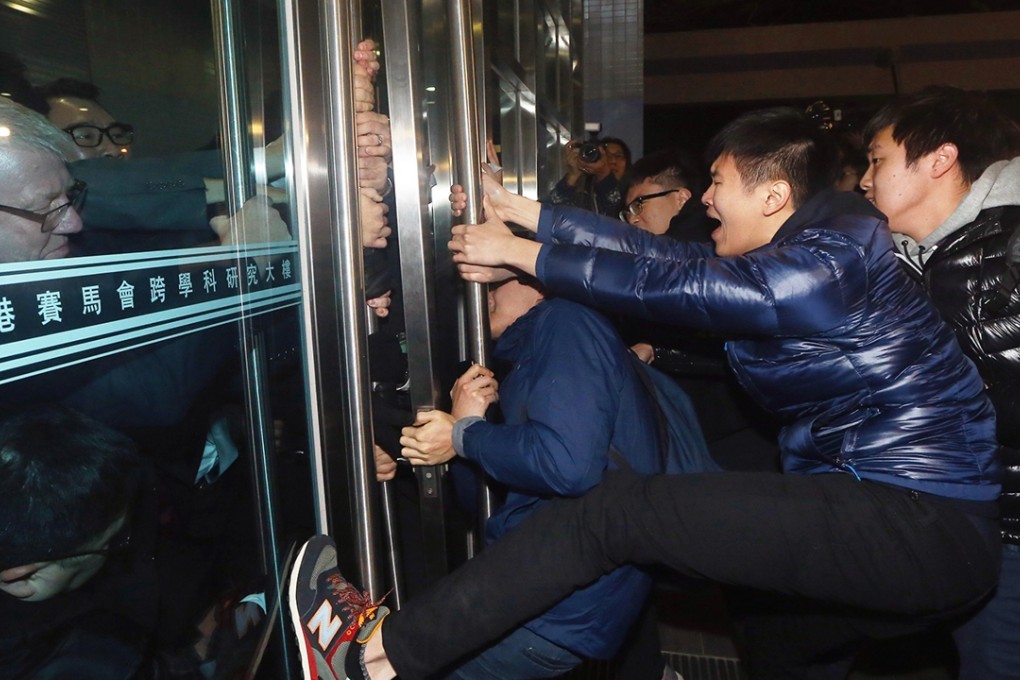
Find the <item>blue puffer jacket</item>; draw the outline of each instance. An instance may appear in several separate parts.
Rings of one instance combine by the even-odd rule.
[[[613,468],[608,451],[611,443],[635,471],[649,475],[663,470],[656,438],[657,424],[647,392],[635,373],[627,349],[610,323],[597,312],[566,300],[554,299],[539,303],[505,330],[496,347],[495,357],[512,362],[513,368],[498,387],[505,425],[480,420],[464,426],[459,454],[480,464],[490,476],[509,488],[507,500],[486,524],[487,542],[496,541],[554,496],[580,496],[600,483],[607,469]],[[612,658],[642,606],[651,587],[651,578],[637,567],[621,567],[573,594],[524,626],[543,637],[582,656]]]
[[[714,257],[711,244],[682,243],[659,237],[575,209],[543,207],[538,236],[544,242],[536,273],[550,291],[592,306],[728,335],[728,360],[746,391],[785,422],[780,439],[784,470],[800,474],[837,472],[955,499],[990,502],[999,496],[1001,469],[996,457],[994,413],[977,372],[925,295],[896,262],[888,226],[867,202],[855,194],[823,191],[791,215],[768,245],[738,257]]]

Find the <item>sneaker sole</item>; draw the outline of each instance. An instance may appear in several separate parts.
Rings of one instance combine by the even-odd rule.
[[[300,569],[307,550],[312,541],[311,540],[302,545],[294,563],[299,568],[292,570],[288,589],[289,607],[292,623],[297,640],[302,664],[302,671],[306,680],[318,680],[317,668],[312,668],[314,651],[305,633],[297,601],[297,593],[300,582]]]

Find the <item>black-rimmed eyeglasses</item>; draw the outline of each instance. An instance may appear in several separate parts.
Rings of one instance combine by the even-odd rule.
[[[629,221],[628,217],[635,217],[641,214],[645,202],[655,198],[665,196],[680,191],[680,189],[672,189],[668,190],[639,196],[629,203],[619,214],[619,218],[624,221]]]
[[[5,212],[37,223],[43,233],[50,233],[58,226],[65,216],[68,209],[73,209],[78,213],[84,203],[87,187],[84,182],[76,181],[66,192],[67,202],[46,212],[39,213],[11,206],[0,205],[0,212]]]
[[[85,148],[93,148],[101,146],[104,134],[114,144],[123,146],[130,145],[133,141],[134,129],[132,125],[124,123],[115,122],[104,128],[89,124],[76,124],[63,129],[70,134],[76,145]]]
[[[108,557],[126,552],[131,545],[132,535],[129,522],[125,521],[121,528],[111,537],[104,547],[91,550],[86,550],[54,555],[48,555],[43,559],[38,561],[54,562],[92,556],[101,556]]]

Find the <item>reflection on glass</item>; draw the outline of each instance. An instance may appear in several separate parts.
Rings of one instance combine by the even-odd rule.
[[[141,455],[135,502],[98,512],[103,498],[119,498],[123,490],[99,458],[80,458],[78,477],[97,480],[91,524],[57,536],[54,543],[13,563],[5,544],[0,569],[10,590],[0,589],[0,645],[11,635],[25,635],[27,656],[15,660],[0,652],[0,677],[35,676],[43,669],[17,666],[47,658],[32,647],[36,628],[60,635],[90,634],[88,602],[99,596],[115,612],[111,635],[130,634],[127,655],[104,655],[105,637],[94,642],[98,663],[110,663],[110,678],[157,663],[194,670],[223,639],[260,635],[274,591],[263,578],[255,518],[261,517],[251,486],[251,455],[238,320],[249,317],[268,359],[268,383],[260,399],[273,424],[274,479],[283,503],[273,511],[285,517],[279,550],[314,531],[306,425],[307,408],[300,340],[300,260],[292,229],[286,181],[276,9],[273,2],[249,4],[238,28],[257,38],[246,79],[251,83],[250,128],[258,152],[252,171],[259,193],[231,216],[224,205],[224,161],[216,139],[218,101],[208,3],[172,0],[137,3],[106,0],[83,7],[69,2],[65,16],[26,15],[10,20],[9,8],[0,8],[0,38],[9,50],[15,87],[4,86],[26,106],[0,102],[0,249],[0,421],[30,405],[52,431],[51,448],[71,427],[59,404],[125,436]],[[23,595],[45,581],[62,597],[43,600]],[[242,672],[250,659],[240,656],[220,673]],[[159,656],[146,656],[149,641],[157,644]],[[130,519],[130,544],[122,539]],[[285,677],[277,667],[265,677]]]

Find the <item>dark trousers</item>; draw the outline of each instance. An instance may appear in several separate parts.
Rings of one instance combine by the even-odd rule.
[[[604,483],[581,499],[556,500],[392,616],[382,627],[384,648],[403,680],[425,678],[546,609],[577,588],[626,563],[667,566],[681,574],[790,597],[792,602],[819,601],[834,605],[824,624],[832,626],[831,634],[816,633],[809,644],[789,645],[783,652],[810,661],[847,645],[850,638],[869,635],[873,623],[879,634],[888,635],[901,623],[906,631],[971,605],[994,587],[997,578],[999,543],[995,521],[969,515],[924,495],[835,473],[811,476],[730,472],[646,477],[611,472]]]

